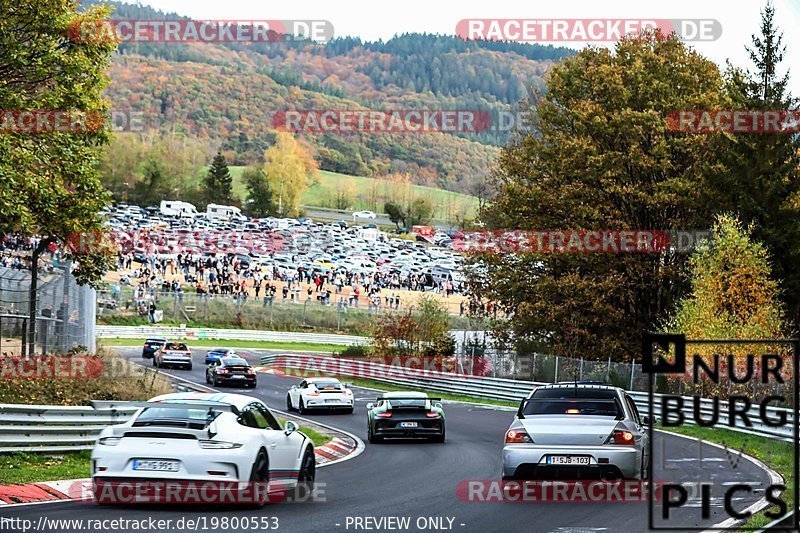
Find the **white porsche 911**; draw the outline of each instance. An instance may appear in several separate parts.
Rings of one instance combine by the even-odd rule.
[[[308,495],[313,489],[316,465],[313,443],[289,420],[282,426],[262,401],[245,395],[216,393],[176,393],[159,396],[141,404],[141,408],[124,424],[109,426],[102,431],[91,455],[93,489],[97,503],[242,503],[259,505],[278,499],[272,495],[295,491],[299,495]]]
[[[311,409],[342,410],[348,413],[353,413],[354,398],[351,390],[337,379],[328,377],[305,378],[299,385],[292,386],[287,395],[287,407],[288,411],[297,410],[302,414]]]

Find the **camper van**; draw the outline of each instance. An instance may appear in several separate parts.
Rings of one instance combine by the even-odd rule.
[[[167,201],[165,200],[160,202],[160,214],[164,216],[187,217],[194,218],[198,213],[196,207],[191,203],[179,201]]]
[[[213,204],[208,204],[206,212],[206,217],[210,219],[245,219],[246,217],[242,216],[239,208],[232,206]]]

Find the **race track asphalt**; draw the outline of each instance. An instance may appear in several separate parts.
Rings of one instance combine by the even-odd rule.
[[[45,515],[53,532],[80,531],[52,521],[89,518],[170,519],[172,526],[161,531],[187,531],[177,521],[182,518],[204,518],[206,531],[253,531],[251,522],[242,527],[212,528],[211,517],[278,517],[279,530],[291,532],[398,531],[381,523],[361,521],[362,527],[356,527],[356,518],[410,517],[409,527],[404,531],[522,532],[619,531],[630,533],[648,530],[648,506],[646,502],[552,502],[464,502],[457,494],[457,486],[467,480],[500,480],[502,437],[512,419],[513,412],[474,405],[446,402],[447,443],[439,444],[411,441],[366,445],[366,451],[354,459],[319,469],[317,479],[321,489],[316,501],[274,504],[259,510],[232,508],[185,508],[120,506],[102,507],[87,503],[69,502],[0,509],[0,517],[30,519],[35,525]],[[659,525],[682,529],[705,528],[727,519],[722,502],[722,490],[743,481],[759,488],[752,494],[739,496],[732,501],[740,510],[760,499],[770,479],[766,471],[746,460],[736,461],[736,452],[704,445],[685,438],[658,433],[655,447],[665,455],[655,460],[655,479],[664,481],[687,480],[712,483],[711,518],[701,520],[699,500],[693,499],[673,514],[668,524],[659,520]],[[375,398],[377,392],[355,388],[356,406],[354,414],[310,414],[306,417],[342,429],[366,440],[366,403]],[[275,409],[286,410],[286,390],[299,379],[259,373],[257,389],[220,389],[256,396]],[[205,365],[197,363],[206,350],[196,349],[194,369],[166,371],[204,385]],[[120,348],[124,356],[141,363],[139,348]],[[244,355],[255,365],[265,350],[246,350]],[[443,528],[425,519],[442,518]],[[660,506],[654,510],[660,516]]]

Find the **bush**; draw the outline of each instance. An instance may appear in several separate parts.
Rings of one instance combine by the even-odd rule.
[[[87,357],[86,368],[98,371],[87,373],[88,377],[81,374],[44,377],[23,377],[8,371],[2,373],[0,381],[0,403],[56,405],[87,405],[90,400],[143,401],[161,394],[172,392],[171,382],[162,374],[133,364],[119,356],[103,353],[94,354],[71,354],[71,357]],[[3,364],[12,364],[6,357]]]
[[[353,345],[355,346],[348,346],[338,353],[341,357],[354,358],[363,358],[369,356],[370,352],[369,347],[363,346]]]

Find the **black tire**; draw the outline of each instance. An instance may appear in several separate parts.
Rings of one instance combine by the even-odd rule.
[[[250,481],[252,485],[249,492],[253,495],[264,495],[269,483],[269,459],[266,452],[262,447],[258,453],[251,469]],[[252,507],[261,508],[266,502],[259,499],[252,503]]]
[[[297,499],[304,500],[308,498],[313,492],[315,483],[316,467],[315,453],[308,447],[304,455],[298,475],[298,481],[295,493]]]
[[[289,394],[288,393],[286,397],[287,407],[287,411],[291,412],[294,411],[294,407],[292,406],[291,399]]]
[[[368,423],[368,442],[375,444],[383,442],[383,437],[375,435],[374,436],[372,425]]]
[[[190,365],[188,365],[187,370],[190,371],[191,371],[193,367],[190,363]]]
[[[304,401],[303,400],[301,396],[298,408],[298,412],[301,414],[306,414],[307,411],[304,405]]]
[[[220,384],[216,376],[216,374],[212,379],[212,386],[216,387],[220,386]]]
[[[343,411],[346,414],[353,414],[354,410],[354,408],[350,407],[352,408],[348,408]]]
[[[432,442],[439,443],[444,443],[445,441],[445,426],[443,426],[442,429],[442,433],[441,435],[437,435],[432,438]]]
[[[211,381],[207,372],[206,371],[205,380],[207,384],[211,384]]]

